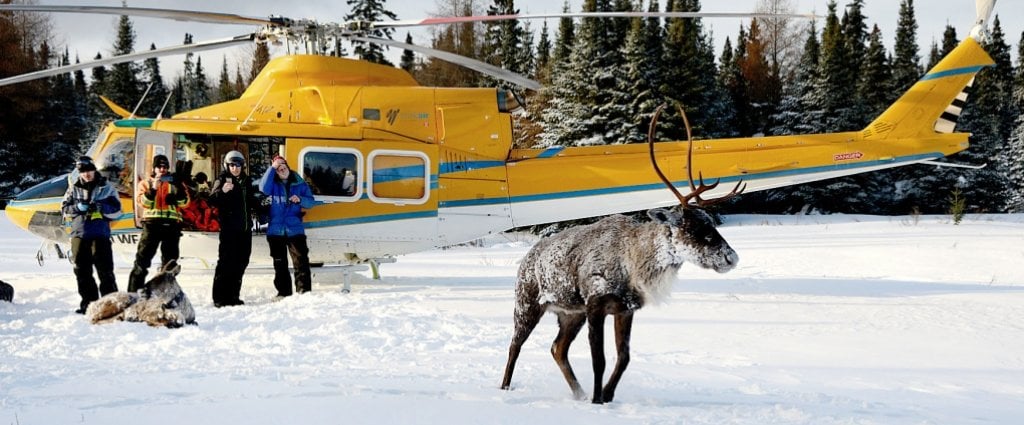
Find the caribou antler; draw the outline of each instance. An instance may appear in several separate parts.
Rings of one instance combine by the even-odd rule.
[[[682,195],[660,169],[657,163],[654,151],[654,134],[657,122],[666,105],[662,104],[657,108],[649,126],[648,139],[650,157],[654,169],[659,177],[679,200],[683,208],[695,206],[689,202],[696,199],[696,206],[706,207],[724,202],[742,193],[747,188],[741,179],[731,192],[722,197],[711,200],[705,200],[700,197],[703,192],[716,188],[720,182],[720,178],[710,185],[704,183],[702,173],[698,171],[699,186],[695,186],[692,171],[692,154],[693,146],[692,131],[686,114],[681,105],[677,103],[677,108],[684,122],[687,135],[688,150],[687,155],[687,171],[691,192],[686,195]]]

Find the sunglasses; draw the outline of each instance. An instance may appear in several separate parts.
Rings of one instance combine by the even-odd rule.
[[[230,163],[229,162],[228,167],[239,167],[237,168],[243,167],[239,164],[234,163]]]

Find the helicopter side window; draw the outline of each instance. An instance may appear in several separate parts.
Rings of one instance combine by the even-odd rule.
[[[359,184],[359,177],[362,173],[361,167],[362,159],[361,155],[357,150],[329,148],[319,148],[315,150],[308,150],[300,153],[302,176],[305,180],[316,197],[340,201],[353,201],[358,199],[361,195],[362,190]]]
[[[369,184],[371,188],[369,196],[374,202],[404,204],[418,204],[425,203],[429,197],[430,189],[429,159],[425,154],[418,152],[381,150],[371,153],[369,157],[369,166],[371,171]]]
[[[131,197],[134,172],[134,148],[135,150],[134,141],[130,138],[122,138],[113,142],[110,147],[105,150],[97,156],[96,161],[99,171],[115,188],[120,193]]]

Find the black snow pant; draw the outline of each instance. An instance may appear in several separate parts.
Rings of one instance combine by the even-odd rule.
[[[166,264],[168,261],[178,259],[180,255],[179,248],[179,243],[181,235],[181,226],[180,222],[169,220],[153,220],[143,222],[143,232],[138,244],[137,252],[132,272],[129,277],[128,292],[135,292],[144,287],[149,268],[158,248],[161,250],[162,264]]]
[[[275,272],[274,284],[279,296],[292,296],[291,279],[286,255],[290,255],[294,269],[295,287],[296,292],[302,293],[311,291],[311,273],[308,255],[308,247],[305,235],[287,236],[272,236],[268,235],[267,238]]]
[[[91,302],[96,300],[101,296],[117,291],[116,279],[113,270],[112,248],[110,238],[92,238],[86,239],[74,236],[71,240],[71,245],[73,261],[73,270],[77,280],[78,292],[81,297],[80,307],[84,310]],[[92,273],[94,267],[100,282],[98,289]]]
[[[244,272],[249,263],[252,246],[252,232],[235,230],[229,231],[221,230],[219,237],[218,259],[213,280],[212,291],[213,304],[220,306],[240,304],[240,291]]]

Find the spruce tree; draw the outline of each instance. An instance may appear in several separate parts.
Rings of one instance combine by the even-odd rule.
[[[819,65],[819,76],[817,90],[820,94],[821,108],[825,113],[827,131],[847,131],[859,128],[860,121],[850,99],[854,99],[858,73],[853,69],[855,65],[852,61],[849,49],[850,44],[846,39],[836,13],[836,4],[834,0],[828,3],[829,11],[823,32],[821,46],[821,59]]]
[[[741,24],[737,39],[736,48],[732,47],[731,41],[727,37],[720,60],[718,79],[719,83],[729,98],[731,109],[736,113],[730,118],[728,126],[733,130],[725,136],[734,137],[749,136],[753,133],[750,130],[751,103],[747,97],[747,81],[744,77],[740,64],[746,58],[749,35],[745,27]]]
[[[104,95],[119,105],[131,111],[137,106],[142,99],[142,85],[138,76],[140,68],[133,62],[125,62],[112,65],[109,75],[104,84]],[[113,56],[119,56],[133,53],[136,37],[132,22],[127,15],[119,17],[117,37],[113,49]]]
[[[400,59],[400,63],[399,67],[404,70],[408,72],[413,73],[416,65],[415,60],[415,55],[412,50],[404,49]],[[410,33],[407,32],[405,40],[405,44],[413,44],[413,40]]]
[[[1018,115],[1014,121],[1014,126],[1006,151],[1006,172],[1009,183],[1006,206],[1007,211],[1017,213],[1024,212],[1024,115]],[[1024,110],[1024,32],[1022,32],[1018,47],[1017,55],[1018,61],[1017,66],[1014,71],[1013,94],[1013,105],[1019,110]]]
[[[193,103],[192,108],[207,106],[211,103],[210,94],[210,86],[203,67],[202,64],[201,57],[197,57],[194,70],[193,85],[189,88],[192,90],[191,99]]]
[[[569,59],[559,70],[551,86],[552,106],[543,115],[545,130],[541,137],[544,145],[586,145],[605,144],[621,140],[608,140],[607,133],[612,125],[621,124],[621,120],[617,115],[618,111],[610,109],[611,100],[616,97],[618,89],[613,68],[621,64],[621,57],[616,46],[610,46],[609,33],[612,29],[608,18],[590,18],[581,22]],[[583,12],[610,11],[610,0],[585,0],[583,7]]]
[[[996,62],[996,66],[983,69],[977,76],[966,105],[957,124],[956,131],[972,133],[968,149],[950,157],[950,162],[978,165],[989,164],[980,170],[940,167],[904,167],[906,176],[902,183],[905,194],[904,204],[918,209],[924,213],[940,214],[948,212],[950,194],[957,189],[961,192],[967,212],[992,212],[1003,211],[1007,204],[1009,181],[1005,173],[1007,168],[999,152],[1006,149],[1005,142],[1012,134],[1012,121],[998,122],[1007,118],[1012,102],[1012,66],[1009,55],[1009,48],[1003,40],[1003,34],[996,17],[990,39],[982,44]]]
[[[576,29],[575,24],[572,18],[565,17],[559,19],[558,35],[555,42],[552,57],[554,63],[560,63],[568,61],[569,56],[575,41],[575,35]],[[569,4],[568,0],[564,0],[562,11],[564,13],[570,12]]]
[[[998,15],[994,18],[989,36],[982,44],[995,62],[995,66],[984,69],[977,76],[974,86],[977,94],[969,100],[958,123],[958,130],[971,133],[970,148],[954,156],[954,161],[976,164],[988,163],[988,167],[978,170],[957,169],[959,186],[965,199],[968,212],[1005,212],[1010,184],[1008,177],[1007,142],[1011,137],[1013,123],[1020,113],[1013,100],[1014,75],[1010,51]]]
[[[923,75],[920,66],[920,57],[918,53],[917,33],[918,25],[914,11],[913,0],[901,0],[896,34],[895,49],[893,60],[893,94],[891,100],[895,100],[900,95],[910,88]]]
[[[250,69],[248,83],[252,82],[269,62],[270,58],[269,48],[266,42],[257,42]]]
[[[161,74],[159,59],[154,57],[144,60],[142,73],[143,77],[142,81],[150,90],[137,114],[142,117],[157,117],[161,114],[170,92]],[[150,50],[156,50],[155,44],[151,44]]]
[[[947,24],[943,34],[942,46],[941,47],[940,54],[943,58],[952,51],[959,43],[959,39],[957,38],[956,29],[953,27]]]
[[[109,119],[118,118],[101,100],[99,96],[106,96],[108,92],[107,84],[108,70],[103,66],[98,66],[91,69],[91,83],[89,87],[88,103],[90,112],[93,116],[92,120],[96,122],[102,122]],[[104,57],[98,52],[92,60],[99,60]]]
[[[862,65],[857,90],[857,100],[865,105],[866,118],[871,119],[878,116],[891,104],[892,78],[889,58],[882,40],[880,28],[875,24],[868,38],[868,45]]]
[[[346,21],[369,22],[380,22],[386,19],[397,20],[396,14],[384,7],[385,0],[345,0],[350,9],[350,13],[343,18]],[[386,65],[393,65],[385,56],[384,47],[374,43],[368,43],[353,41],[354,54],[363,60]],[[369,31],[365,35],[381,38],[392,39],[393,28],[377,28]]]
[[[716,79],[717,71],[710,38],[704,30],[701,18],[668,18],[666,22],[666,32],[664,52],[665,79],[660,91],[663,97],[682,104],[685,109],[694,132],[695,137],[718,137],[729,132],[730,111],[724,90],[718,85]],[[667,138],[685,140],[686,134],[681,118],[674,114],[663,118]],[[687,12],[699,12],[701,8],[699,0],[670,0],[666,11]]]
[[[549,68],[552,58],[552,44],[550,40],[549,30],[547,21],[543,21],[540,36],[536,49],[537,54],[534,78],[545,84],[548,80]]]
[[[521,21],[512,19],[485,22],[484,36],[481,46],[482,55],[485,62],[518,74],[527,75],[531,73],[530,64],[533,60],[532,55],[528,57],[522,53],[528,47],[524,42],[525,31]],[[487,15],[514,15],[519,13],[514,4],[514,0],[494,0],[487,10]],[[513,84],[487,76],[481,76],[481,86],[497,86],[511,89]]]
[[[929,50],[928,59],[925,69],[932,69],[942,58],[942,56],[937,43],[933,41]]]
[[[232,81],[228,69],[226,55],[224,55],[222,59],[222,68],[219,76],[217,90],[216,102],[223,102],[236,99],[240,94],[235,91],[235,86]]]
[[[659,18],[631,19],[633,25],[626,39],[624,51],[625,57],[625,78],[620,82],[624,83],[623,91],[629,106],[627,113],[628,117],[621,137],[626,143],[646,141],[650,121],[658,106],[664,101],[660,95],[664,70],[662,66],[664,32]],[[661,9],[658,0],[650,0],[647,11],[656,12]],[[664,137],[660,132],[655,136],[659,139]]]

